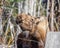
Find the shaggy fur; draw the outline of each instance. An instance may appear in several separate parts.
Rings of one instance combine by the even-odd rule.
[[[46,17],[41,17],[39,18],[32,16],[22,13],[23,14],[18,15],[16,19],[16,23],[19,24],[22,29],[22,30],[26,31],[24,30],[30,31],[30,33],[32,36],[33,34],[35,38],[36,37],[40,42],[42,40],[43,43],[45,40],[46,32],[49,31],[48,25],[48,21]]]

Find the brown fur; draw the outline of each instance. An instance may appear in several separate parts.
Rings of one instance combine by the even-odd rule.
[[[48,24],[48,19],[47,21],[46,17],[39,17],[41,18],[34,17],[23,13],[19,15],[18,14],[16,22],[22,27],[22,29],[30,31],[30,34],[34,34],[34,36],[38,38],[40,41],[40,39],[44,42],[46,34],[46,31],[49,31]]]

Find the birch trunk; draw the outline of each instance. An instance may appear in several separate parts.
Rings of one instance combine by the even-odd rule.
[[[34,0],[23,0],[25,1],[18,2],[18,14],[22,13],[23,12],[27,14],[29,13],[30,15],[35,16],[36,16],[36,0],[32,1]],[[23,3],[24,3],[24,4],[23,5]],[[24,7],[23,8],[23,6],[24,6]]]
[[[39,0],[38,7],[38,18],[40,16],[40,12],[41,4],[41,0]]]
[[[34,0],[33,9],[33,16],[36,16],[36,0]]]
[[[60,0],[58,0],[59,6],[59,13],[60,11]]]
[[[22,13],[21,12],[21,8],[20,4],[22,3],[18,2],[18,14]]]
[[[33,16],[35,16],[36,12],[35,14],[36,10],[36,0],[32,1],[34,0],[26,0],[25,2],[25,6],[24,10],[25,8],[25,13],[28,14],[28,13]]]
[[[50,0],[47,0],[47,19],[49,15],[49,10],[48,12],[49,8]]]
[[[27,15],[29,10],[28,7],[29,9],[28,5],[28,3],[29,5],[28,0],[25,1],[25,5],[24,10],[26,11],[24,11]]]
[[[20,1],[22,2],[18,2],[18,14],[22,13],[22,6],[23,8],[22,3],[24,2]]]
[[[51,11],[51,31],[54,31],[54,21],[53,23],[54,17],[54,0],[52,0],[52,4]]]
[[[1,9],[0,7],[0,35],[2,35],[3,31],[2,20],[2,16],[4,4],[3,5],[4,0],[1,1],[3,6],[2,7]]]
[[[3,32],[2,23],[2,15],[0,15],[0,34],[1,36]]]
[[[35,0],[33,1],[34,0],[29,0],[29,12],[33,17],[33,7]]]

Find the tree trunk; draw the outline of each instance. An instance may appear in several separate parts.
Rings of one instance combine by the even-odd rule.
[[[53,23],[54,17],[54,0],[52,0],[52,4],[51,11],[51,31],[54,31],[54,21]]]
[[[0,7],[0,12],[1,10],[0,15],[0,34],[1,36],[3,31],[2,24],[2,9]]]

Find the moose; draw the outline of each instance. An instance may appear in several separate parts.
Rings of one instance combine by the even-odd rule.
[[[38,46],[41,43],[42,44],[44,45],[46,35],[47,31],[49,31],[49,27],[48,28],[49,24],[48,24],[48,21],[46,17],[43,17],[44,16],[38,18],[38,17],[34,17],[35,16],[27,15],[27,14],[23,13],[19,15],[16,17],[16,22],[21,28],[23,30],[23,32],[25,31],[29,31],[27,33],[25,33],[25,36],[29,32],[29,36],[28,37],[30,40],[33,39],[34,40],[34,37],[36,41],[40,42],[40,43],[38,43]],[[19,40],[19,38],[25,38],[23,33],[21,33],[18,35],[17,43],[18,43],[17,45],[19,44],[19,42],[21,43],[22,42],[21,39]],[[31,48],[35,48],[35,47],[31,47]],[[38,48],[41,48],[40,46]],[[23,36],[23,37],[22,36]],[[31,37],[30,37],[31,36]],[[42,48],[43,48],[43,47]]]

